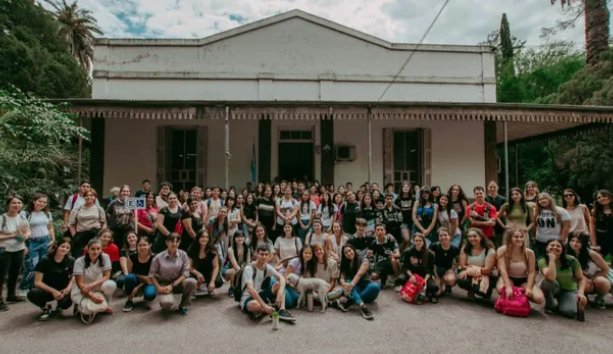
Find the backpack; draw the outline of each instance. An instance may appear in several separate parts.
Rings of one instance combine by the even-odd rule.
[[[400,296],[402,299],[404,301],[411,304],[423,304],[426,298],[425,291],[425,287],[422,285],[424,280],[420,275],[414,274],[415,279],[417,284],[413,284],[409,279],[405,284],[400,292]]]
[[[525,289],[523,288],[513,286],[513,298],[509,300],[503,294],[498,298],[495,304],[495,309],[499,312],[509,316],[520,317],[528,317],[530,313],[531,308],[528,299],[525,294]],[[502,294],[506,291],[504,286],[502,289]]]
[[[71,210],[74,209],[76,201],[78,200],[79,194],[77,193],[72,196],[71,207],[70,211]]]
[[[237,272],[231,285],[233,289],[234,295],[234,299],[236,302],[240,302],[242,295],[246,288],[246,286],[243,282],[243,274],[246,267],[252,267],[253,271],[253,277],[252,281],[256,281],[255,280],[257,273],[257,269],[250,264],[246,264]],[[264,270],[264,279],[266,279],[267,273],[267,265]]]
[[[1,215],[0,216],[0,231],[4,229],[6,227],[8,215],[6,213]],[[22,223],[24,221],[28,221],[28,219],[24,218],[22,214],[18,214],[18,215],[20,219],[20,223]]]
[[[211,204],[212,198],[210,198],[206,200],[207,209],[208,208],[210,208]],[[224,205],[224,201],[220,199],[221,200],[219,200],[222,208]]]

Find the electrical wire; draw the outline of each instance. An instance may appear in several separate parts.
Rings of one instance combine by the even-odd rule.
[[[448,4],[451,0],[445,0],[444,4],[439,10],[437,14],[423,35],[420,40],[404,63],[396,74],[393,79],[388,85],[375,103],[373,107],[377,105],[396,81],[401,73],[403,72],[407,65],[411,60],[419,47],[423,42],[429,33]]]

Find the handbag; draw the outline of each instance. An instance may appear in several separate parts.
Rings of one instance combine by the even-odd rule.
[[[513,286],[513,295],[512,299],[507,299],[504,295],[506,286],[502,288],[502,295],[497,300],[495,304],[495,309],[499,312],[506,315],[510,316],[519,317],[528,317],[531,309],[528,298],[525,294],[525,289],[523,288]]]
[[[411,304],[423,304],[425,301],[425,289],[423,285],[424,280],[421,276],[414,274],[417,285],[408,280],[403,287],[400,292],[400,296],[402,299],[404,301]]]
[[[100,304],[95,302],[89,298],[83,298],[79,305],[79,310],[81,314],[81,318],[83,323],[88,324],[92,322],[96,314],[107,311],[109,307],[107,300],[101,292],[94,292],[93,296],[94,295],[99,297],[103,300]]]

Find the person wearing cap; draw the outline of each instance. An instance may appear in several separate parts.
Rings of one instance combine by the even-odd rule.
[[[474,187],[474,194],[475,202],[468,206],[466,214],[467,214],[470,221],[470,228],[479,228],[487,239],[492,241],[494,234],[494,227],[496,223],[497,211],[496,207],[485,200],[485,189],[480,186]]]

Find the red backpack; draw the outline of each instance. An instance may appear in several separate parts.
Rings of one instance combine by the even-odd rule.
[[[400,292],[400,296],[405,302],[413,304],[421,304],[425,302],[425,297],[423,293],[423,284],[422,286],[424,280],[421,276],[414,274],[415,279],[417,284],[413,284],[409,279],[405,284]]]
[[[510,300],[506,298],[505,293],[505,287],[502,288],[502,295],[497,300],[495,304],[495,309],[499,312],[509,316],[520,317],[528,317],[531,309],[528,298],[525,294],[525,289],[523,288],[513,286],[513,296]]]

